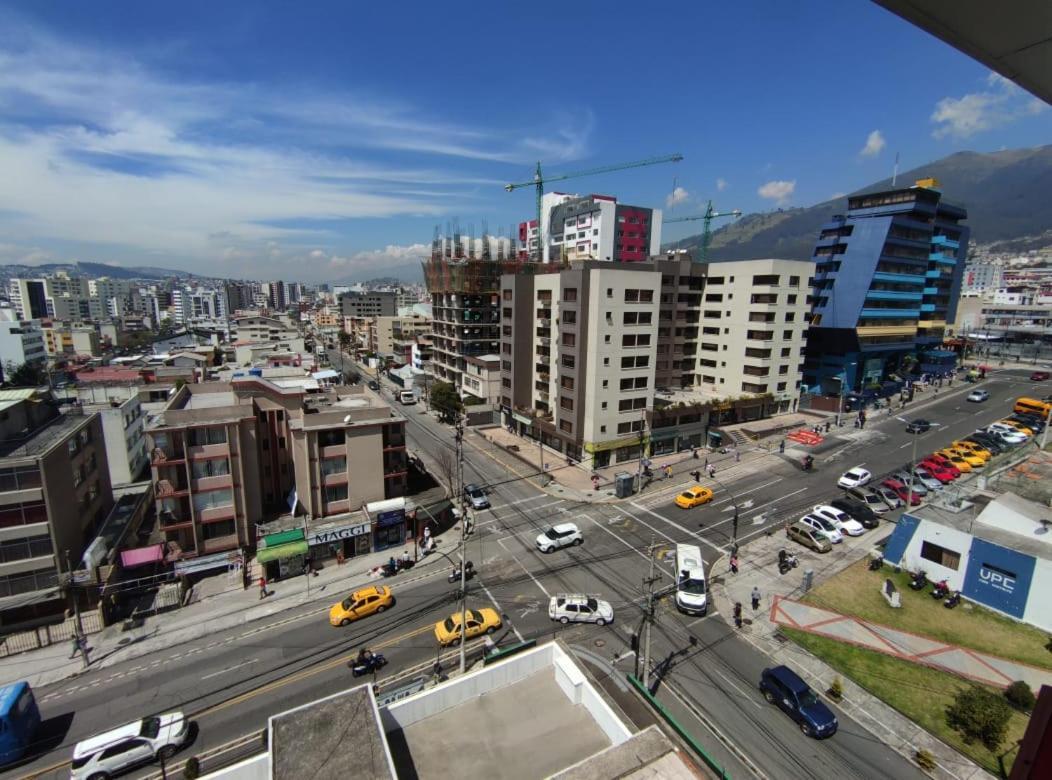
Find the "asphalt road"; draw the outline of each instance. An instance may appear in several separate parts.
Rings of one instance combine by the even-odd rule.
[[[479,512],[466,552],[480,573],[469,588],[469,606],[495,606],[505,617],[505,629],[493,637],[504,645],[525,638],[563,637],[599,674],[631,671],[636,659],[629,656],[615,665],[609,659],[628,652],[629,634],[640,624],[650,545],[659,545],[657,568],[671,584],[673,572],[663,553],[682,540],[699,543],[710,566],[732,543],[733,494],[743,507],[737,540],[742,543],[836,495],[835,479],[850,466],[863,465],[877,475],[906,463],[914,440],[899,420],[872,415],[867,428],[879,434],[864,447],[831,441],[816,459],[816,471],[804,474],[794,463],[773,453],[750,467],[721,461],[713,504],[685,512],[671,505],[673,496],[689,479],[686,474],[655,484],[633,500],[616,504],[578,504],[541,492],[528,465],[473,434],[466,436],[466,480],[488,486],[493,508]],[[456,664],[456,651],[439,652],[432,632],[434,623],[455,611],[446,560],[433,560],[389,581],[398,599],[394,609],[340,630],[327,625],[327,603],[310,605],[171,649],[169,653],[103,669],[37,691],[48,740],[35,760],[5,774],[22,777],[54,766],[40,777],[69,776],[64,764],[77,740],[147,714],[177,709],[190,713],[199,728],[196,740],[179,758],[200,753],[265,727],[267,716],[354,685],[345,661],[363,644],[386,654],[391,664],[376,678],[383,693],[430,674],[437,658],[446,671]],[[822,778],[923,777],[910,764],[840,712],[841,730],[830,740],[810,741],[780,712],[766,704],[755,687],[767,659],[736,637],[717,614],[698,619],[681,615],[665,600],[660,603],[652,651],[657,660],[676,652],[678,661],[663,681],[663,696],[675,697],[710,720],[735,749],[700,735],[735,776]],[[921,455],[1006,414],[1015,396],[1037,392],[1021,373],[997,375],[982,384],[993,396],[983,405],[963,401],[968,386],[940,391],[938,400],[914,414],[941,424],[917,439]],[[561,626],[547,620],[547,598],[562,591],[597,594],[613,604],[616,616],[613,626]],[[450,431],[417,406],[404,407],[410,450],[431,452],[452,445]],[[543,556],[532,541],[552,521],[577,522],[585,536],[585,545]],[[456,544],[447,534],[439,550],[456,557]]]

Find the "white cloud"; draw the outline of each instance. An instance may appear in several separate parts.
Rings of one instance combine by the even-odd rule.
[[[725,179],[721,177],[722,178],[717,178],[716,183],[717,191],[721,192],[725,190],[728,185],[728,183]]]
[[[865,144],[859,154],[864,157],[872,157],[877,155],[886,147],[886,141],[879,129],[871,132],[868,136]]]
[[[756,192],[763,198],[772,200],[780,206],[786,204],[795,191],[796,180],[773,180],[761,185]]]
[[[677,205],[681,204],[687,201],[689,197],[689,193],[685,188],[677,186],[666,198],[666,208],[670,209]]]
[[[966,94],[960,98],[946,97],[938,102],[929,119],[938,126],[931,133],[935,139],[951,138],[960,140],[1044,111],[1048,107],[1043,102],[1031,97],[1008,79],[996,73],[990,73],[986,78],[987,90]]]

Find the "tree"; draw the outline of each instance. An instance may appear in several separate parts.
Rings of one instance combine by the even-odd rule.
[[[958,692],[953,704],[948,707],[946,713],[948,725],[962,733],[966,744],[979,740],[989,751],[995,751],[1003,741],[1012,710],[1005,698],[990,690],[976,686],[971,686]]]
[[[444,487],[446,487],[451,498],[456,500],[457,496],[457,491],[455,490],[458,465],[454,451],[442,445],[435,454],[435,460],[438,471],[438,476]]]
[[[1034,693],[1029,684],[1021,680],[1017,680],[1008,686],[1005,691],[1005,697],[1012,705],[1021,710],[1028,712],[1033,710],[1036,700]]]
[[[350,342],[350,336],[346,331],[341,330],[338,335],[339,352],[340,360],[341,381],[344,375],[344,354]]]
[[[38,387],[46,383],[46,376],[43,364],[39,362],[27,362],[17,366],[10,360],[4,367],[5,385],[17,387]]]
[[[449,423],[455,422],[463,408],[463,403],[452,384],[445,382],[436,382],[431,386],[430,399],[431,406],[439,412],[443,421]]]

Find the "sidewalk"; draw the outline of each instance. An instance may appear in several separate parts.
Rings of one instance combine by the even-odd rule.
[[[79,655],[71,660],[69,643],[61,643],[11,656],[0,661],[0,685],[25,680],[37,687],[157,652],[225,630],[242,626],[306,604],[332,604],[354,589],[378,583],[381,578],[372,571],[392,557],[401,555],[403,548],[393,548],[388,551],[353,557],[341,566],[332,561],[317,571],[319,576],[298,576],[268,584],[269,597],[261,599],[258,583],[254,582],[246,589],[229,590],[194,602],[185,607],[145,618],[140,626],[126,631],[121,622],[89,636],[91,665],[85,670]],[[447,562],[444,556],[436,553],[420,559],[413,568],[395,577],[391,583],[403,585],[422,575],[427,576],[443,569]],[[457,527],[435,537],[440,551],[456,550],[455,544],[447,541],[444,546],[442,537],[455,538]],[[412,555],[413,549],[411,540],[406,547]]]
[[[829,553],[820,555],[788,541],[781,531],[758,538],[739,550],[739,574],[730,574],[727,557],[721,557],[710,569],[710,593],[716,610],[725,621],[733,623],[733,603],[743,604],[744,624],[738,635],[772,660],[772,665],[785,664],[801,674],[817,692],[827,690],[839,673],[780,634],[780,620],[789,617],[804,619],[816,629],[817,614],[801,612],[793,599],[801,597],[804,572],[812,569],[815,585],[862,558],[886,536],[892,525],[884,524],[858,538],[848,538]],[[938,762],[936,777],[960,780],[992,780],[992,776],[886,704],[848,679],[842,678],[844,694],[837,708],[845,711],[888,745],[912,761],[915,750],[928,749]],[[797,556],[800,566],[781,576],[777,567],[778,551],[783,548]],[[761,591],[760,609],[751,610],[750,595],[754,586]]]

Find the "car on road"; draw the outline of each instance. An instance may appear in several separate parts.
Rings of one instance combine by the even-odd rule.
[[[909,422],[906,427],[906,433],[924,433],[930,430],[932,426],[931,422],[924,419],[918,418]]]
[[[1034,371],[1030,376],[1030,380],[1035,381],[1045,381],[1049,380],[1052,375],[1047,371]]]
[[[573,622],[582,623],[594,623],[599,626],[603,626],[613,622],[614,616],[613,608],[609,602],[590,596],[582,594],[561,594],[551,597],[549,602],[548,613],[550,619],[565,624]]]
[[[918,491],[919,485],[914,485],[912,491],[904,483],[897,479],[891,478],[886,478],[881,483],[881,487],[885,488],[890,491],[904,504],[909,496],[910,500],[910,505],[915,506],[921,504],[921,496]]]
[[[989,392],[985,390],[974,390],[967,395],[966,400],[969,402],[974,402],[978,403],[987,401],[990,396]]]
[[[897,481],[908,487],[911,483],[910,470],[904,469],[892,473],[889,478]],[[928,487],[918,478],[914,477],[912,481],[913,492],[924,498],[929,492]]]
[[[394,604],[394,599],[391,589],[386,586],[374,586],[354,591],[345,599],[333,605],[329,612],[329,623],[334,626],[345,626],[354,621],[373,614],[383,612]]]
[[[379,383],[375,380],[370,380],[367,384],[368,388],[375,392],[380,392],[380,387]]]
[[[847,513],[831,505],[821,504],[813,507],[810,513],[831,521],[834,525],[842,534],[853,537],[862,535],[866,529],[861,523],[854,519]]]
[[[461,612],[457,611],[447,618],[436,623],[434,633],[439,645],[444,647],[461,642],[462,632],[468,640],[486,634],[491,634],[502,627],[502,621],[496,611],[491,608],[466,610],[466,631],[462,631],[461,622]]]
[[[489,508],[491,506],[485,491],[479,486],[473,483],[465,486],[464,492],[466,497],[473,508],[477,510]]]
[[[914,473],[915,479],[920,481],[929,491],[943,490],[943,482],[934,476],[932,472],[918,464],[914,469]]]
[[[831,500],[829,505],[846,513],[852,518],[860,523],[864,528],[869,529],[875,528],[879,526],[879,518],[877,512],[865,503],[854,499],[853,497],[842,497]]]
[[[107,778],[133,767],[155,761],[164,762],[170,760],[187,741],[190,735],[189,722],[181,712],[172,712],[145,718],[79,742],[74,746],[70,774],[71,780],[81,780]]]
[[[712,500],[714,493],[710,488],[698,485],[695,485],[678,494],[675,499],[675,504],[681,508],[688,509],[705,504]]]
[[[855,488],[847,491],[846,494],[849,498],[856,500],[866,505],[872,511],[877,514],[883,514],[890,510],[887,504],[872,488]]]
[[[947,484],[955,480],[960,473],[955,470],[948,468],[944,465],[929,458],[925,458],[918,462],[917,466],[924,469],[931,476],[943,484]]]
[[[838,487],[847,489],[860,487],[865,485],[870,482],[872,478],[872,474],[868,471],[860,467],[854,467],[842,475],[838,481]]]
[[[576,524],[567,522],[550,526],[536,538],[536,546],[541,552],[546,553],[569,546],[583,544],[583,535]]]
[[[820,738],[830,737],[837,732],[838,724],[836,716],[817,696],[797,674],[784,665],[763,670],[759,686],[767,702],[778,706],[796,722],[805,736]]]
[[[795,523],[787,527],[787,537],[791,540],[801,544],[816,552],[822,553],[829,552],[832,548],[832,544],[824,534],[807,525],[800,523]]]
[[[843,541],[843,535],[832,521],[820,516],[809,513],[800,518],[797,522],[810,528],[819,533],[824,535],[831,543],[837,544]]]

